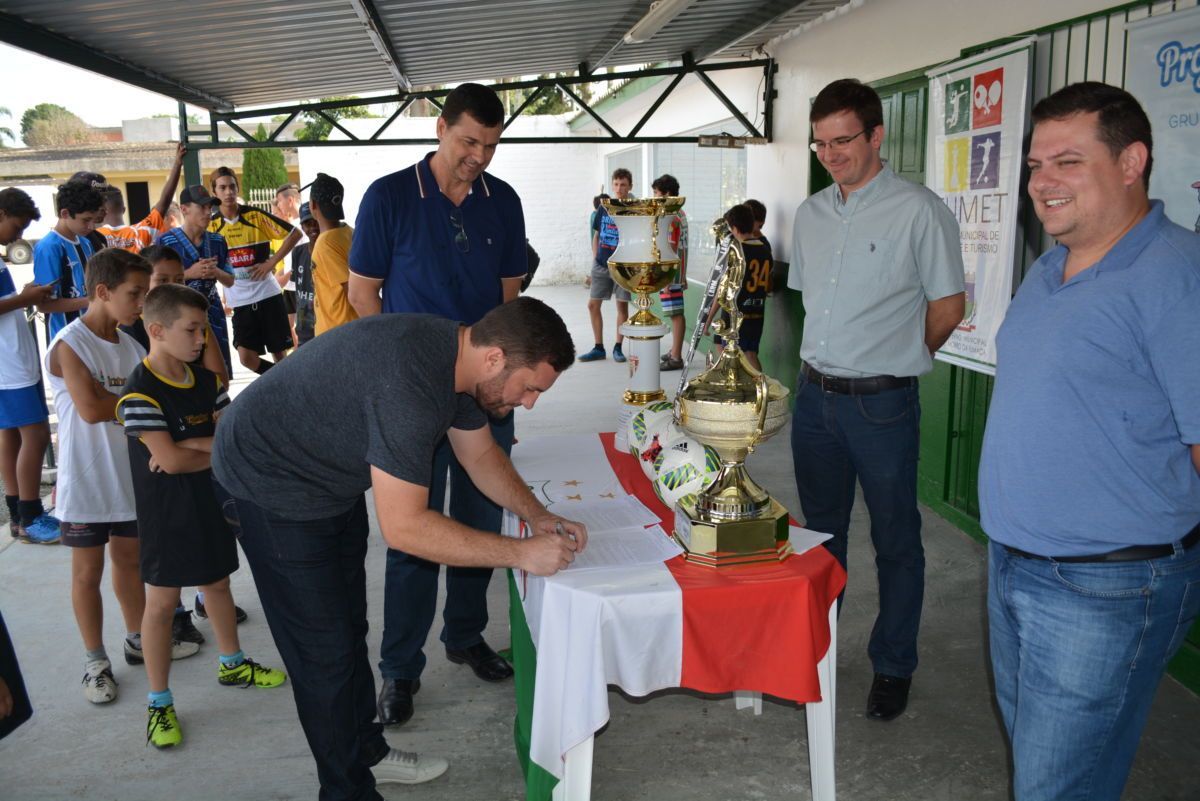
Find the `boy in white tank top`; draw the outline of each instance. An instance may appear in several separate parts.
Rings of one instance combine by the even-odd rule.
[[[91,258],[86,267],[87,312],[60,330],[48,347],[44,365],[59,421],[59,467],[56,512],[61,521],[62,543],[72,549],[72,605],[85,647],[84,695],[97,705],[115,700],[117,687],[103,642],[103,604],[100,590],[106,544],[110,545],[114,589],[126,625],[125,657],[130,665],[143,662],[139,631],[146,601],[140,575],[136,514],[126,439],[114,412],[126,379],[147,353],[131,336],[117,329],[118,324],[131,324],[138,318],[149,283],[151,267],[142,257],[118,249],[104,249]],[[172,658],[194,655],[200,647],[193,643],[176,643]]]

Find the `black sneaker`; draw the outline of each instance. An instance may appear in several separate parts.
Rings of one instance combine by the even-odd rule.
[[[194,625],[190,611],[177,611],[173,619],[172,631],[174,640],[194,643],[198,645],[205,643],[205,637]]]
[[[202,619],[207,619],[208,617],[203,603],[198,596],[195,600],[194,609],[196,616]],[[236,623],[240,624],[246,621],[248,617],[247,613],[240,607],[235,605],[235,611]]]

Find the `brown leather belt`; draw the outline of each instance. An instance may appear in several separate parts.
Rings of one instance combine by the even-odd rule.
[[[899,377],[887,375],[853,378],[834,376],[821,373],[804,361],[800,372],[810,381],[819,386],[822,391],[850,395],[871,395],[890,390],[917,385],[917,377]]]
[[[1132,546],[1097,555],[1050,557],[1031,553],[1008,546],[1004,546],[1008,553],[1023,558],[1066,563],[1096,563],[1141,561],[1166,557],[1172,555],[1175,551],[1173,542],[1159,545]],[[1188,550],[1200,541],[1200,523],[1179,541],[1182,550]]]

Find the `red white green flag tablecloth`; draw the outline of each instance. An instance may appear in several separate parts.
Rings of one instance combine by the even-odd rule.
[[[818,547],[780,563],[719,570],[688,564],[680,556],[657,565],[560,573],[545,580],[510,571],[511,618],[518,707],[515,736],[530,801],[548,799],[563,771],[563,754],[601,729],[608,719],[608,685],[615,685],[635,697],[675,686],[707,693],[753,690],[800,703],[821,700],[816,666],[830,645],[828,610],[845,585],[845,573],[824,548]],[[673,515],[657,498],[634,458],[613,448],[613,434],[524,438],[513,448],[513,463],[543,503],[569,519],[571,505],[632,494],[658,515],[665,530],[671,531]]]

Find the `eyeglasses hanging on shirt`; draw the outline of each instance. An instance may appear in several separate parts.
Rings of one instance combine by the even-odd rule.
[[[456,208],[449,213],[450,222],[458,229],[454,239],[454,244],[461,253],[468,253],[470,249],[470,245],[468,237],[464,227],[463,215],[461,210]]]

